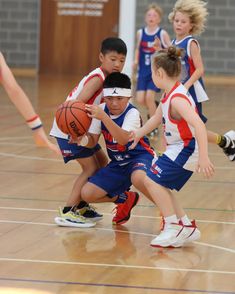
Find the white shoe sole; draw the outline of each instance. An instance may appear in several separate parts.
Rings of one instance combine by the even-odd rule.
[[[54,220],[57,225],[65,227],[70,227],[87,228],[93,227],[97,224],[94,222],[88,222],[84,223],[74,222],[67,220],[61,217],[55,217],[55,219]]]

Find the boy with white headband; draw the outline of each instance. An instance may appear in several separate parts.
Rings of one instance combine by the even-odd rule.
[[[103,98],[105,102],[100,105],[86,105],[86,108],[93,119],[88,133],[79,142],[89,148],[91,148],[96,145],[102,132],[110,161],[106,167],[102,168],[89,178],[87,183],[83,187],[81,193],[82,199],[89,203],[94,202],[113,202],[117,204],[116,208],[119,216],[123,213],[125,217],[122,221],[113,218],[113,224],[122,224],[128,220],[132,209],[136,204],[138,200],[138,194],[133,199],[125,197],[125,192],[132,184],[140,191],[148,197],[151,198],[143,184],[143,179],[147,170],[150,166],[155,154],[149,143],[147,136],[142,138],[134,149],[129,151],[130,144],[129,139],[130,132],[139,128],[142,123],[139,111],[133,105],[128,102],[131,97],[131,82],[129,77],[123,73],[114,72],[107,76],[104,82]]]

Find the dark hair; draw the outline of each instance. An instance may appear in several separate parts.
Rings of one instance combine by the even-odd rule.
[[[181,58],[183,55],[184,50],[179,48],[177,48],[174,46],[169,46],[168,49],[164,49],[159,51],[153,55],[152,60],[152,69],[154,70],[159,68],[163,68],[169,77],[176,77],[180,75],[181,71]]]
[[[100,52],[105,55],[107,53],[111,51],[114,51],[118,53],[118,54],[122,54],[126,56],[127,54],[127,48],[125,43],[122,39],[114,37],[111,37],[104,39],[101,44],[101,48]]]
[[[118,72],[114,72],[110,74],[106,77],[106,78],[103,84],[103,88],[112,88],[116,87],[121,88],[131,89],[131,81],[129,77],[125,74]]]

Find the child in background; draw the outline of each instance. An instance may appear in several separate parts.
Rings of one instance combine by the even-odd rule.
[[[173,10],[169,15],[169,20],[173,23],[173,27],[175,34],[175,39],[171,42],[176,46],[185,50],[185,54],[182,58],[182,70],[181,81],[188,90],[195,102],[200,116],[204,123],[207,119],[202,112],[202,102],[208,100],[204,87],[202,77],[204,73],[204,68],[202,58],[200,52],[200,47],[198,42],[193,35],[200,35],[204,30],[208,13],[206,7],[206,2],[199,0],[178,0],[175,4]],[[234,161],[235,159],[235,131],[232,130],[223,135],[218,134],[211,131],[207,130],[209,144],[210,143],[216,144],[223,149],[224,153],[228,156],[229,160]]]
[[[152,164],[151,169],[147,171],[144,181],[146,188],[160,210],[164,219],[164,225],[162,230],[158,236],[152,240],[151,246],[156,247],[180,247],[185,244],[196,240],[200,238],[200,232],[196,226],[195,221],[190,221],[186,214],[171,191],[174,189],[179,191],[189,179],[194,171],[201,172],[208,178],[212,176],[214,172],[214,168],[208,157],[207,142],[207,134],[205,125],[200,118],[197,112],[195,103],[188,91],[179,81],[179,76],[181,72],[181,59],[182,50],[171,45],[167,50],[160,50],[153,56],[152,63],[152,70],[153,80],[157,87],[165,91],[165,93],[154,115],[146,123],[143,127],[136,131],[133,131],[131,138],[134,141],[131,148],[135,147],[140,138],[161,124],[163,124],[165,138],[167,143],[166,151]]]
[[[87,179],[101,167],[107,165],[107,158],[105,154],[98,143],[91,149],[83,146],[79,146],[75,143],[70,143],[68,135],[65,134],[58,129],[55,119],[50,134],[51,136],[55,137],[60,148],[65,164],[71,160],[75,160],[80,164],[82,171],[75,181],[71,194],[64,208],[59,210],[59,216],[55,218],[56,223],[61,226],[84,227],[91,227],[95,225],[95,221],[102,219],[102,215],[97,212],[88,204],[84,201],[82,201],[80,195],[82,186],[86,183]],[[72,100],[76,99],[88,104],[100,104],[103,94],[103,81],[107,75],[113,72],[118,72],[122,71],[125,62],[127,51],[126,44],[120,38],[110,37],[102,41],[99,58],[101,63],[100,67],[95,69],[82,79],[78,86],[74,88],[67,98],[67,100]],[[128,192],[129,196],[134,192]]]
[[[138,66],[138,74],[136,90],[136,101],[141,105],[147,107],[147,118],[151,117],[155,112],[158,103],[155,101],[156,97],[156,93],[161,92],[154,84],[152,80],[151,67],[151,56],[155,51],[155,47],[154,45],[156,37],[158,39],[162,48],[168,47],[171,43],[170,37],[166,31],[159,26],[163,15],[162,9],[157,5],[153,3],[148,6],[145,13],[145,20],[146,26],[141,29],[137,30],[137,40],[136,44],[135,57],[133,67],[134,73]],[[150,136],[153,137],[157,132],[157,130],[153,130]]]
[[[89,178],[87,183],[83,186],[80,197],[89,203],[94,202],[113,202],[117,204],[116,210],[116,214],[113,218],[113,224],[124,224],[130,217],[131,210],[137,203],[139,197],[137,193],[132,193],[131,197],[127,196],[124,192],[129,189],[132,184],[141,192],[151,199],[149,194],[143,183],[143,179],[147,171],[150,167],[155,154],[153,149],[150,146],[147,137],[142,137],[134,150],[129,150],[130,143],[129,138],[130,131],[137,129],[141,126],[141,119],[139,111],[133,105],[129,103],[131,96],[131,83],[130,79],[127,75],[120,73],[112,73],[104,80],[104,103],[100,105],[87,105],[87,109],[93,119],[87,135],[85,136],[86,140],[86,146],[91,148],[96,145],[101,134],[103,135],[110,161],[107,166],[102,168]]]
[[[47,147],[53,151],[57,154],[61,153],[60,152],[57,146],[49,141],[47,137],[41,122],[40,117],[36,113],[29,99],[24,92],[15,79],[9,67],[8,66],[2,53],[0,51],[0,82],[4,88],[7,93],[9,98],[26,121],[27,125],[31,128],[33,132],[32,134],[35,142],[37,146],[42,147]]]

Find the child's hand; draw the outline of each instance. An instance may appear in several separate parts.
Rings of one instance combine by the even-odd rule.
[[[201,159],[199,158],[198,164],[196,170],[199,173],[203,172],[204,177],[208,179],[213,176],[214,172],[215,172],[214,167],[209,158],[208,157],[206,158]]]
[[[33,131],[33,136],[35,143],[38,147],[44,147],[48,148],[54,152],[58,155],[61,155],[61,151],[60,150],[56,145],[49,141],[43,128],[44,127],[41,127]]]
[[[159,38],[157,37],[155,37],[155,39],[153,43],[153,47],[155,51],[158,51],[162,49],[161,42]]]
[[[105,113],[104,110],[97,105],[93,105],[87,104],[86,103],[85,108],[88,112],[88,116],[94,118],[101,120],[102,120],[103,117]]]
[[[76,137],[77,138],[71,137],[69,139],[69,144],[77,144],[79,146],[85,146],[87,145],[89,140],[86,134],[84,134],[84,135]]]
[[[129,147],[130,150],[135,148],[139,141],[141,137],[138,135],[138,131],[136,129],[135,131],[131,131],[129,134],[129,142],[133,141],[133,142]]]

